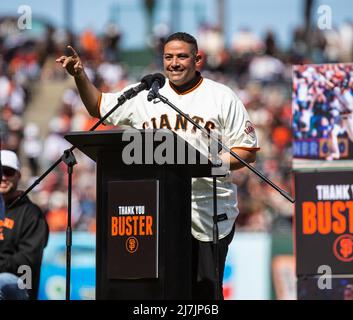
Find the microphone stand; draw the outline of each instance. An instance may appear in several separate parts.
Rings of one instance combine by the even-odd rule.
[[[68,214],[66,234],[66,300],[70,300],[70,287],[71,255],[72,239],[71,216],[71,208],[72,186],[72,175],[74,166],[77,162],[73,153],[73,150],[77,147],[73,146],[63,152],[65,153],[56,161],[37,179],[34,182],[22,195],[18,197],[10,204],[9,209],[15,206],[19,202],[53,170],[63,161],[67,165],[68,179]],[[142,83],[124,92],[118,99],[118,103],[103,117],[94,124],[88,131],[93,131],[109,117],[114,111],[128,100],[136,96],[140,92],[148,88],[148,84],[142,82]]]
[[[295,200],[287,192],[283,190],[275,184],[254,167],[241,158],[241,157],[225,145],[208,131],[203,127],[197,123],[186,114],[179,109],[165,97],[158,92],[151,90],[150,92],[154,94],[154,98],[156,98],[168,105],[173,109],[179,114],[181,115],[210,138],[212,143],[217,143],[218,148],[211,148],[211,156],[213,167],[218,167],[220,166],[219,162],[220,160],[217,155],[215,150],[223,150],[229,153],[245,166],[276,190],[289,201],[294,204]],[[220,299],[219,262],[219,250],[218,227],[217,200],[216,183],[216,179],[217,175],[212,172],[213,180],[213,212],[214,210],[213,219],[213,239],[214,251],[215,273],[215,299],[218,300]]]
[[[213,246],[214,250],[213,252],[214,256],[215,270],[215,277],[214,294],[215,300],[221,300],[220,293],[220,283],[219,260],[219,231],[218,226],[217,193],[217,175],[213,173]],[[217,152],[218,148],[210,147],[212,166],[215,168],[221,166],[221,161],[218,156]]]
[[[71,210],[72,188],[72,179],[73,167],[77,162],[74,155],[72,151],[68,150],[65,150],[61,160],[67,165],[68,179],[68,215],[67,219],[66,242],[66,258],[67,256],[66,263],[66,300],[70,300],[70,286],[71,272],[70,274],[71,268],[71,253],[72,239],[71,216]]]

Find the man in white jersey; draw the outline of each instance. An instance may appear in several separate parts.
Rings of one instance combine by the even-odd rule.
[[[334,118],[334,121],[330,136],[332,140],[332,150],[330,155],[325,160],[334,160],[340,158],[340,153],[338,140],[338,136],[346,132],[349,138],[353,143],[353,97],[351,93],[351,89],[342,85],[341,88],[337,86],[333,88],[334,97],[330,105],[331,109],[331,114]]]
[[[343,87],[336,87],[333,89],[334,93],[338,100],[338,109],[341,119],[341,123],[343,128],[345,129],[350,140],[353,141],[353,118],[352,114],[353,110],[353,97],[351,93],[351,88],[342,86]]]
[[[200,125],[222,137],[226,144],[230,148],[249,164],[255,161],[258,144],[254,128],[251,123],[248,114],[240,100],[231,89],[219,83],[203,78],[197,69],[201,64],[201,57],[198,53],[197,43],[194,37],[186,33],[179,32],[169,36],[165,42],[163,56],[164,72],[168,80],[165,85],[159,92]],[[215,272],[213,252],[214,248],[212,243],[213,207],[212,178],[197,178],[192,181],[192,200],[193,272],[192,295],[194,299],[213,299]],[[154,128],[158,129],[162,128],[174,131],[203,153],[208,154],[207,144],[199,143],[201,134],[199,130],[168,106],[159,101],[148,102],[147,97],[148,92],[144,91],[118,108],[105,122],[116,125],[125,125],[140,129]],[[91,115],[97,118],[104,116],[116,104],[121,92],[115,93],[101,93],[89,80],[84,70],[82,63],[74,49],[69,46],[73,53],[73,56],[62,56],[56,60],[73,76],[83,102]],[[219,233],[219,271],[220,297],[223,298],[222,289],[223,274],[228,247],[234,235],[234,223],[238,214],[236,186],[230,182],[228,177],[217,179],[217,186],[218,212],[222,217],[218,223]],[[234,158],[221,154],[223,160],[227,159],[231,170],[241,169],[244,165]]]

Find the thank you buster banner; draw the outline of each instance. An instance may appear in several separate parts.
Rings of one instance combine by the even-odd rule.
[[[353,172],[333,172],[295,173],[296,212],[296,251],[297,275],[311,275],[318,274],[319,266],[326,265],[330,266],[334,274],[353,274]]]
[[[108,183],[108,224],[109,228],[107,237],[108,243],[107,247],[108,251],[108,278],[113,279],[127,279],[158,278],[158,272],[158,180],[139,180],[137,181],[114,181]]]

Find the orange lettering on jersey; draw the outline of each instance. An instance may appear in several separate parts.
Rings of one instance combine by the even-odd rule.
[[[215,124],[211,121],[207,121],[205,125],[205,129],[210,133],[211,130],[214,129],[215,129]]]
[[[169,121],[168,116],[167,114],[163,114],[162,116],[161,114],[160,121],[160,129],[166,128],[170,130],[171,130],[171,127]]]
[[[153,129],[157,129],[156,118],[152,118],[151,120],[153,125]]]
[[[185,118],[178,114],[176,117],[176,121],[174,130],[176,131],[180,129],[180,128],[185,131],[187,130],[187,126],[188,122]]]
[[[204,119],[200,117],[196,116],[192,117],[192,118],[197,124],[204,123]],[[193,126],[192,132],[196,132],[196,128],[197,130],[196,126]]]

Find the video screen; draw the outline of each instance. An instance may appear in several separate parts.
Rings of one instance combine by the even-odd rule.
[[[353,64],[339,64],[305,65],[293,65],[292,117],[293,143],[293,169],[318,168],[325,168],[346,167],[353,166],[353,114]]]

